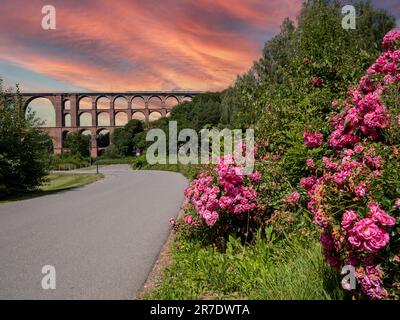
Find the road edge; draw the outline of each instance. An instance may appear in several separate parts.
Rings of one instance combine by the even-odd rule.
[[[161,249],[159,254],[150,271],[144,283],[139,291],[133,298],[133,300],[143,300],[144,296],[155,289],[160,286],[163,280],[164,270],[170,265],[172,261],[172,255],[171,257],[172,250],[172,246],[176,238],[176,232],[171,228],[170,232],[166,240]],[[179,209],[178,218],[183,217],[184,213],[182,208],[185,203],[183,203],[180,210]]]

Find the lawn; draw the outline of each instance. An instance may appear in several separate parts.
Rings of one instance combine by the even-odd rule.
[[[62,191],[78,187],[92,183],[101,179],[104,177],[102,174],[77,174],[59,173],[55,173],[47,176],[46,182],[40,187],[36,190],[31,191],[26,193],[15,195],[0,199],[0,204],[6,203],[11,201],[15,201],[38,197],[61,191]]]

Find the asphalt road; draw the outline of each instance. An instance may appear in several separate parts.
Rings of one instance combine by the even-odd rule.
[[[183,200],[183,191],[187,184],[187,180],[179,174],[157,171],[132,171],[128,165],[100,167],[100,172],[105,175],[105,179],[83,187],[42,197],[0,205],[0,299],[131,299],[140,290],[168,235],[170,229],[168,221],[170,217],[175,217]],[[42,268],[46,265],[54,266],[55,270],[56,289],[42,289],[42,278],[51,273],[42,274]]]

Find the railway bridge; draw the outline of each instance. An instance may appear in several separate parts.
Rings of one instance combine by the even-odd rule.
[[[35,112],[36,116],[43,120],[42,129],[49,133],[53,141],[54,152],[58,154],[62,153],[65,138],[69,133],[78,131],[91,136],[91,156],[96,157],[98,150],[103,150],[97,146],[99,134],[111,134],[115,128],[122,127],[131,119],[135,119],[146,122],[155,121],[162,117],[168,117],[172,109],[177,105],[191,100],[201,91],[152,91],[130,92],[105,92],[63,93],[21,93],[24,104],[24,112]]]

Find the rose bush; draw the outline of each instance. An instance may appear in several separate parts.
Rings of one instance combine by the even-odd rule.
[[[311,149],[322,146],[322,134],[304,132],[304,142],[314,157],[307,160],[305,164],[311,175],[299,180],[308,197],[307,208],[311,211],[313,222],[321,228],[321,242],[326,260],[331,266],[340,269],[347,264],[355,267],[358,290],[354,295],[374,299],[393,298],[398,300],[400,291],[400,227],[399,197],[400,193],[400,126],[398,120],[400,109],[400,30],[392,30],[384,37],[383,44],[385,51],[360,79],[358,86],[349,89],[349,98],[344,101],[334,101],[331,106],[335,109],[331,117],[332,132],[328,135],[326,145],[316,154]]]
[[[223,245],[224,241],[230,235],[235,235],[242,238],[244,241],[252,239],[253,233],[262,222],[262,216],[263,208],[258,202],[258,197],[257,186],[261,178],[260,172],[256,171],[246,175],[244,168],[236,162],[235,158],[231,155],[220,157],[218,164],[214,166],[210,165],[204,169],[185,191],[187,202],[183,219],[174,226],[179,229],[184,228],[186,233],[196,235],[201,239]]]

